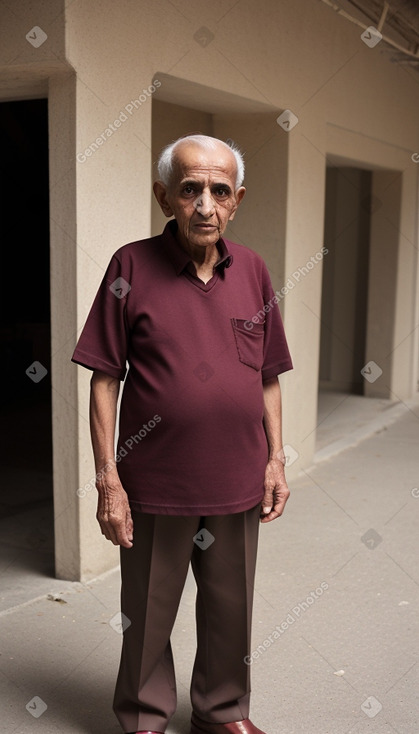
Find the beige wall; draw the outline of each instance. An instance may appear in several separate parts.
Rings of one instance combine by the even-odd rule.
[[[375,383],[366,383],[366,395],[389,398],[392,396],[392,386],[397,378],[394,366],[394,335],[401,332],[395,325],[399,251],[401,245],[400,230],[400,209],[402,177],[391,172],[374,172],[372,189],[373,201],[376,208],[371,220],[371,232],[368,319],[366,354],[367,362],[374,361],[384,373]],[[404,390],[407,388],[406,372]],[[399,380],[403,381],[403,376],[399,375]],[[409,283],[405,282],[408,291]]]
[[[290,281],[292,287],[281,305],[296,371],[283,377],[285,438],[301,455],[289,470],[290,478],[312,461],[315,437],[320,333],[322,270],[320,262],[297,282],[294,276],[322,248],[326,163],[394,173],[394,183],[383,189],[381,178],[374,179],[383,206],[376,218],[376,233],[383,225],[379,218],[387,215],[396,245],[396,266],[390,277],[394,294],[394,326],[386,354],[390,395],[407,398],[417,380],[415,321],[417,310],[417,168],[410,155],[419,149],[417,73],[391,62],[380,46],[370,50],[360,41],[360,30],[314,0],[265,0],[257,5],[248,0],[226,7],[225,3],[199,0],[193,3],[149,2],[134,0],[77,0],[63,12],[63,3],[16,0],[12,12],[2,3],[4,17],[0,85],[4,97],[47,93],[49,84],[51,133],[51,156],[54,184],[51,199],[53,269],[53,308],[55,475],[57,522],[62,536],[57,537],[58,574],[71,578],[90,578],[116,562],[117,552],[101,539],[94,517],[94,491],[79,499],[74,492],[92,479],[93,467],[87,427],[89,375],[69,364],[69,357],[111,253],[123,243],[149,235],[159,222],[151,197],[151,171],[160,143],[169,136],[204,126],[222,137],[232,137],[246,152],[249,191],[229,233],[265,256],[276,288]],[[286,132],[275,123],[279,113],[289,107],[300,119],[293,131]],[[24,38],[33,25],[42,26],[49,40],[36,50]],[[155,79],[161,80],[153,102],[148,95],[137,109],[126,109]],[[102,133],[107,139],[82,163],[75,158],[91,147]],[[401,181],[400,215],[396,214],[391,203]],[[380,305],[380,293],[370,305],[371,322]],[[108,138],[105,130],[119,118],[120,123]],[[168,103],[178,106],[165,116]]]

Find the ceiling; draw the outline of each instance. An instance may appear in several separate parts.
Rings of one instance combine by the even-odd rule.
[[[369,26],[374,26],[382,35],[382,47],[388,54],[391,61],[395,63],[400,63],[419,71],[419,0],[390,0],[386,2],[382,0],[320,0],[337,13],[365,30]]]

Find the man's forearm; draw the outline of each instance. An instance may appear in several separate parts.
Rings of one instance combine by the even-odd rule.
[[[282,441],[282,406],[280,385],[277,376],[263,383],[264,413],[264,423],[269,449],[269,460],[280,458],[282,461],[282,450],[283,446]]]
[[[92,443],[95,461],[96,472],[100,472],[110,464],[114,466],[115,458],[115,451],[114,447],[117,404],[119,392],[119,380],[98,371],[94,371],[91,381],[90,408],[90,427]]]
[[[90,417],[91,434],[97,475],[96,486],[98,490],[98,503],[97,518],[104,536],[116,545],[120,545],[126,548],[131,548],[133,544],[133,524],[127,495],[120,481],[116,467],[114,442],[118,395],[119,391],[119,380],[95,370],[91,382]]]
[[[282,417],[281,394],[280,386],[277,377],[267,381],[263,384],[264,408],[264,423],[269,449],[269,457],[265,473],[264,496],[262,503],[262,509],[261,522],[264,523],[272,521],[281,515],[290,494],[285,477],[285,460],[282,441]]]

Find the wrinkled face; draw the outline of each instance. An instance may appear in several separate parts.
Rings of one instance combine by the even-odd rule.
[[[207,150],[195,144],[187,143],[177,145],[174,155],[174,168],[171,181],[167,188],[162,182],[155,182],[154,192],[165,215],[169,217],[174,215],[178,224],[178,237],[183,245],[207,247],[216,243],[226,228],[228,221],[233,219],[238,206],[245,193],[245,187],[235,190],[236,176],[236,162],[233,154],[221,144],[214,150]]]

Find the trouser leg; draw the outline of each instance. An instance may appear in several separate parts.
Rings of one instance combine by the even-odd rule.
[[[252,612],[260,510],[260,505],[246,512],[223,516],[209,516],[204,519],[204,526],[216,539],[205,551],[195,546],[192,556],[192,566],[198,589],[196,610],[198,643],[191,685],[191,698],[194,711],[199,718],[214,723],[223,723],[248,719],[250,691],[250,668],[243,660],[250,653]]]
[[[199,518],[150,515],[133,512],[134,528],[134,546],[129,549],[121,548],[121,610],[130,624],[124,631],[121,659],[114,699],[114,711],[124,731],[133,732],[141,730],[164,731],[176,707],[176,688],[170,638],[185,581],[194,543],[193,538],[198,528]]]

